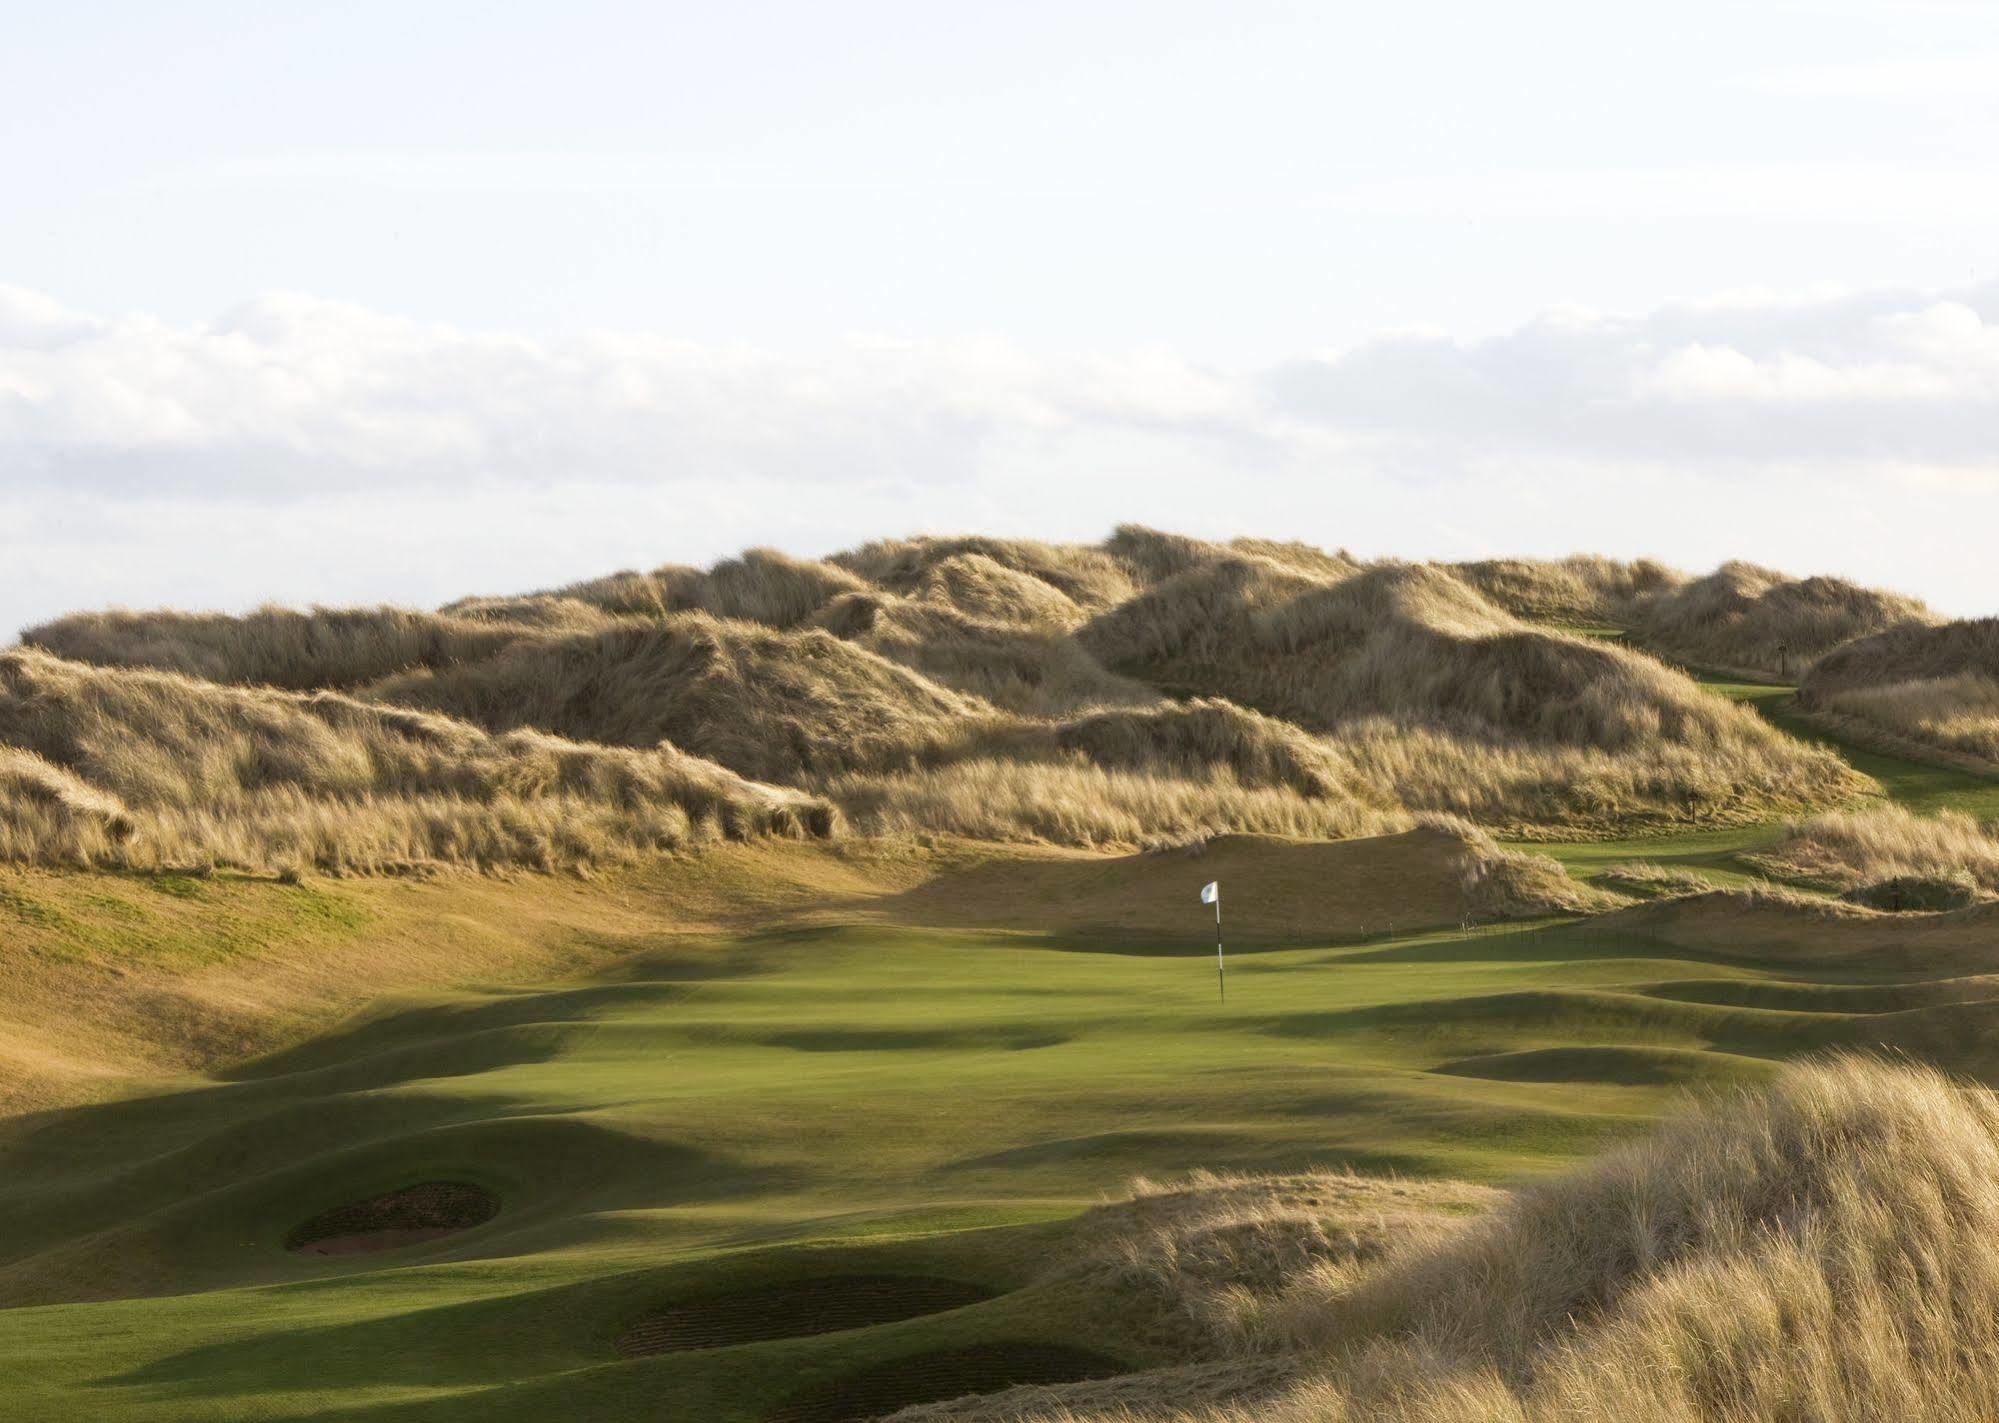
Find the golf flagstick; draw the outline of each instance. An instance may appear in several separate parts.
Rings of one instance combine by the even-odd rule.
[[[1201,902],[1213,904],[1215,908],[1216,928],[1218,987],[1221,1001],[1226,1001],[1225,962],[1223,952],[1221,905],[1218,881],[1212,881],[1202,888],[1200,895]]]

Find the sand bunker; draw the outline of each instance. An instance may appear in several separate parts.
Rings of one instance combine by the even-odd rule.
[[[720,1347],[768,1339],[811,1335],[882,1324],[954,1309],[993,1297],[981,1286],[935,1277],[899,1275],[849,1275],[792,1281],[782,1285],[670,1306],[645,1315],[618,1337],[616,1349],[628,1356]]]
[[[425,1182],[329,1210],[297,1226],[286,1239],[287,1250],[306,1255],[342,1255],[403,1248],[482,1224],[499,1213],[500,1199],[480,1186],[454,1182]]]
[[[1068,1383],[1124,1373],[1126,1367],[1111,1359],[1069,1346],[1032,1342],[998,1342],[910,1356],[834,1381],[800,1394],[769,1415],[767,1423],[859,1423],[916,1404],[931,1403],[1023,1385]]]

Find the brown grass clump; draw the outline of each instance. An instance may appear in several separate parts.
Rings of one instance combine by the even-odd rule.
[[[1282,1342],[1263,1333],[1265,1310],[1318,1267],[1349,1268],[1370,1266],[1460,1223],[1465,1215],[1501,1204],[1501,1192],[1460,1183],[1403,1181],[1332,1171],[1270,1177],[1199,1171],[1184,1180],[1160,1184],[1142,1177],[1131,1182],[1129,1200],[1099,1207],[1082,1218],[1078,1256],[1057,1266],[1057,1277],[1088,1280],[1095,1288],[1117,1292],[1145,1314],[1154,1345],[1197,1357],[1236,1352],[1262,1352]]]
[[[635,751],[580,745],[530,731],[497,736],[460,721],[374,705],[331,693],[301,694],[222,687],[170,674],[90,668],[31,651],[0,652],[0,802],[10,858],[35,863],[155,867],[221,864],[257,870],[306,865],[334,871],[394,869],[435,863],[552,868],[612,862],[713,835],[831,834],[837,813],[809,795],[751,782],[669,747]]]
[[[1798,705],[1848,733],[1892,748],[1999,774],[1999,618],[1955,622],[1933,627],[1906,627],[1857,641],[1820,660],[1804,678]]]
[[[1484,830],[1462,823],[1433,819],[1429,824],[1463,836],[1464,847],[1460,864],[1465,922],[1486,923],[1563,913],[1590,914],[1616,909],[1629,902],[1621,896],[1573,879],[1562,864],[1544,855],[1500,848]]]
[[[0,861],[69,864],[83,867],[111,857],[132,835],[136,825],[129,810],[114,796],[26,750],[0,744]]]
[[[1648,861],[1625,861],[1608,866],[1596,878],[1596,883],[1607,888],[1649,899],[1676,898],[1708,893],[1716,887],[1713,882],[1696,872]]]
[[[1853,891],[1887,880],[1962,880],[1981,896],[1999,895],[1999,821],[1980,822],[1962,812],[1946,811],[1926,817],[1892,805],[1869,809],[1828,813],[1789,827],[1781,840],[1752,858],[1759,867],[1777,875]]]
[[[1850,641],[1895,628],[1921,627],[1936,622],[1936,615],[1917,600],[1828,577],[1793,578],[1753,564],[1730,561],[1715,572],[1649,600],[1635,621],[1634,632],[1646,645],[1686,662],[1735,674],[1785,681],[1798,677],[1818,659]]]
[[[1079,1412],[1050,1407],[1033,1416],[1070,1422],[1186,1418],[1232,1423],[1738,1423],[1774,1419],[1977,1423],[1999,1414],[1999,1103],[1985,1090],[1960,1088],[1933,1072],[1848,1059],[1786,1068],[1768,1087],[1686,1109],[1650,1137],[1569,1175],[1529,1186],[1455,1230],[1369,1260],[1327,1256],[1298,1271],[1274,1302],[1255,1309],[1256,1333],[1285,1341],[1307,1377],[1249,1409],[1203,1408],[1183,1414],[1167,1403]]]

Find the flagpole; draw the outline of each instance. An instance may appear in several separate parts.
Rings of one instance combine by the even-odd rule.
[[[1221,1002],[1226,1003],[1225,964],[1223,954],[1221,898],[1218,892],[1215,901],[1217,936],[1217,952],[1218,986]]]

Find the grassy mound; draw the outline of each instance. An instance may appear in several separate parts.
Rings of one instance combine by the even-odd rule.
[[[1223,832],[1332,836],[1391,829],[1424,814],[1450,814],[1514,836],[1542,838],[1759,822],[1833,806],[1870,787],[1863,776],[1650,658],[1602,640],[1566,634],[1515,616],[1636,621],[1672,606],[1705,628],[1723,591],[1765,576],[1742,566],[1688,585],[1660,566],[1575,557],[1559,563],[1373,564],[1300,544],[1250,539],[1215,543],[1126,526],[1098,546],[968,537],[879,541],[819,562],[756,549],[707,569],[667,566],[515,597],[465,599],[436,611],[266,609],[240,618],[166,613],[79,614],[28,633],[33,646],[106,671],[163,671],[239,687],[345,692],[358,702],[438,712],[494,735],[533,732],[605,748],[674,747],[754,779],[835,797],[865,829],[1124,848]],[[61,838],[97,843],[124,812],[17,760],[0,784],[11,843]],[[430,834],[401,812],[404,827],[345,857],[353,867],[417,857],[534,863],[517,848],[424,849],[428,841],[521,839],[470,823]],[[1811,621],[1794,607],[1867,602],[1843,584],[1763,584],[1730,624]],[[121,784],[91,780],[94,793],[121,799]]]
[[[814,616],[814,624],[948,687],[1027,716],[1061,716],[1096,707],[1152,704],[1161,700],[1155,691],[1106,670],[1080,646],[1065,627],[988,620],[946,604],[883,593],[843,595]]]
[[[1917,600],[1828,577],[1795,578],[1745,562],[1729,562],[1712,574],[1663,592],[1645,603],[1633,623],[1635,633],[1650,647],[1695,665],[1779,681],[1792,680],[1818,659],[1849,642],[1893,629],[1919,629],[1936,621],[1936,616]]]
[[[1594,556],[1580,555],[1561,560],[1498,559],[1452,564],[1450,569],[1492,603],[1521,618],[1535,621],[1584,625],[1629,625],[1649,602],[1679,589],[1689,581],[1687,575],[1649,560],[1626,563]]]
[[[1921,880],[1958,883],[1975,896],[1999,895],[1999,822],[1982,823],[1953,810],[1923,817],[1895,805],[1866,810],[1831,813],[1791,826],[1778,842],[1754,856],[1754,862],[1771,873],[1847,891],[1898,881],[1911,893]],[[1938,902],[1927,907],[1951,908],[1959,905]],[[1919,907],[1912,902],[1894,907]]]
[[[1926,627],[1905,627],[1854,642],[1818,661],[1804,678],[1799,693],[1800,706],[1855,737],[1999,775],[1999,619],[1983,619]]]
[[[1990,1416],[1999,1391],[1999,1108],[1985,1090],[1964,1090],[1927,1071],[1848,1061],[1786,1069],[1766,1088],[1684,1111],[1649,1139],[1554,1181],[1527,1186],[1486,1214],[1368,1258],[1321,1257],[1296,1268],[1282,1293],[1237,1298],[1240,1330],[1299,1356],[1304,1380],[1256,1404],[1257,1423],[1365,1419],[1396,1423],[1470,1423],[1474,1420],[1651,1420],[1887,1417],[1957,1423]],[[1080,1413],[1053,1407],[1037,1416],[1071,1421],[1184,1417],[1167,1407]],[[1221,1410],[1197,1417],[1238,1420],[1248,1415]]]
[[[1135,592],[1134,572],[1117,549],[977,537],[953,537],[874,541],[849,552],[834,555],[829,562],[889,592],[910,593],[926,585],[939,565],[973,555],[1049,586],[1082,609],[1096,610],[1114,606]]]
[[[491,656],[537,625],[498,617],[473,618],[386,607],[381,608],[296,610],[270,607],[241,617],[168,611],[78,613],[24,632],[22,642],[67,660],[107,667],[151,668],[216,682],[294,690],[351,689],[410,669],[444,667]],[[567,603],[544,608],[541,627],[552,621],[574,626],[603,620],[600,614],[581,604]]]
[[[1265,559],[1232,557],[1195,565],[1085,626],[1079,636],[1109,667],[1174,692],[1222,696],[1337,740],[1362,779],[1411,810],[1448,812],[1513,829],[1723,820],[1784,805],[1814,806],[1852,794],[1866,784],[1829,753],[1790,741],[1749,711],[1705,694],[1687,679],[1639,653],[1522,624],[1442,569],[1388,564],[1331,584]]]
[[[378,684],[372,694],[382,701],[446,712],[495,730],[534,727],[580,740],[623,746],[653,746],[665,740],[755,779],[792,781],[808,774],[908,761],[983,706],[822,631],[788,632],[696,613],[618,625],[610,630],[523,641],[488,661],[445,671],[413,674]]]
[[[713,835],[830,834],[838,817],[830,804],[801,793],[747,781],[721,767],[664,746],[644,751],[582,745],[527,731],[498,736],[463,722],[333,695],[222,687],[170,674],[98,669],[27,651],[0,653],[0,838],[9,859],[38,864],[380,870],[442,863],[553,868],[617,861]]]

